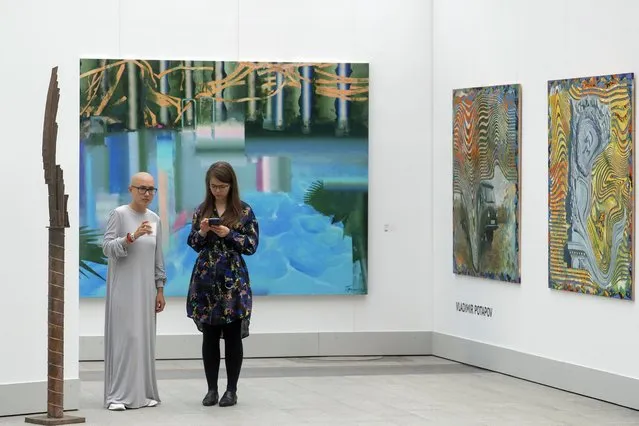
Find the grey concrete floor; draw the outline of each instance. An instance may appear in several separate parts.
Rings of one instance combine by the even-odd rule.
[[[498,374],[433,357],[346,357],[342,358],[245,359],[238,392],[239,404],[233,407],[202,407],[201,402],[206,386],[200,361],[158,361],[157,368],[162,404],[158,407],[120,412],[110,412],[102,408],[102,363],[81,363],[80,372],[82,394],[80,411],[68,413],[85,417],[87,425],[223,425],[228,426],[249,425],[253,426],[332,425],[443,425],[639,425],[639,412]],[[24,424],[24,416],[0,418],[0,425]],[[225,377],[222,364],[219,388],[225,388]]]

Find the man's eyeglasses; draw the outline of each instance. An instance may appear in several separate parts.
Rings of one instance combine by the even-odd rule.
[[[141,195],[143,195],[147,193],[147,192],[151,195],[155,195],[156,191],[157,193],[157,188],[153,187],[139,186],[132,186],[132,187],[137,189],[137,192]]]

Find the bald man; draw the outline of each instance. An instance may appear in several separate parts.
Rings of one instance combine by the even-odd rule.
[[[103,251],[108,260],[105,315],[105,347],[104,406],[110,410],[119,411],[131,408],[154,407],[160,402],[157,385],[155,364],[156,314],[163,311],[165,304],[163,289],[166,279],[162,247],[160,216],[148,209],[157,191],[151,174],[142,172],[133,175],[129,188],[131,203],[116,208],[110,212],[103,241]]]

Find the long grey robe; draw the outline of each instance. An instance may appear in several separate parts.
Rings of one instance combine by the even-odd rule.
[[[156,379],[155,360],[156,322],[155,304],[158,287],[163,287],[166,280],[162,247],[162,233],[159,215],[147,209],[146,213],[135,212],[128,204],[117,208],[110,212],[103,241],[103,251],[108,260],[105,317],[105,354],[104,405],[106,409],[111,403],[122,403],[128,408],[138,408],[146,406],[151,399],[160,402]],[[153,235],[145,235],[130,245],[126,241],[126,234],[134,232],[144,220],[148,220],[155,228]]]

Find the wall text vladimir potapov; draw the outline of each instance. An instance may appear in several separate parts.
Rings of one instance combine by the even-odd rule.
[[[493,308],[474,304],[470,303],[460,302],[456,302],[456,310],[459,312],[478,315],[479,316],[492,317],[493,313]]]

